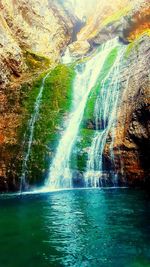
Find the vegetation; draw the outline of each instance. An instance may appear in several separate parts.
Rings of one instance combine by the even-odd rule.
[[[92,138],[96,132],[92,129],[81,128],[79,135],[77,139],[76,147],[75,148],[72,153],[71,160],[71,168],[74,169],[81,171],[85,171],[86,167],[86,163],[88,159],[88,148],[90,147]]]
[[[28,178],[31,184],[43,183],[43,178],[46,174],[48,170],[50,159],[52,157],[55,150],[56,144],[58,141],[58,137],[63,126],[62,123],[63,116],[67,116],[71,106],[72,88],[72,83],[74,76],[74,71],[73,67],[69,67],[64,65],[58,65],[49,75],[45,81],[43,93],[39,112],[38,119],[35,124],[34,133],[34,137],[30,157],[28,163]],[[44,76],[45,78],[46,73],[43,73],[33,84],[33,85],[30,89],[27,84],[23,88],[24,94],[23,103],[22,103],[24,110],[24,117],[20,133],[21,140],[23,135],[26,131],[26,135],[29,139],[28,119],[29,120],[34,111],[34,105],[40,89]],[[26,152],[27,146],[27,142],[23,148]]]

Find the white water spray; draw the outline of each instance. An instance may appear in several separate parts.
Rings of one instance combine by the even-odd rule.
[[[74,81],[73,92],[72,111],[69,117],[68,124],[62,136],[58,145],[57,151],[49,171],[49,176],[47,181],[46,186],[50,190],[61,188],[68,188],[72,187],[72,176],[70,168],[70,156],[76,140],[80,126],[83,116],[88,97],[92,89],[96,84],[97,82],[105,61],[111,50],[119,44],[116,39],[113,40],[109,41],[104,45],[102,47],[101,51],[97,53],[94,57],[87,62],[83,64],[77,66],[76,71],[76,77]]]
[[[95,116],[96,132],[91,145],[90,150],[88,155],[87,170],[84,176],[86,185],[86,187],[102,187],[108,185],[106,181],[107,177],[106,173],[104,173],[103,168],[103,154],[107,138],[111,131],[110,154],[112,162],[114,158],[113,149],[113,144],[115,132],[114,132],[117,115],[117,110],[120,94],[120,83],[119,79],[120,67],[122,66],[122,62],[124,53],[124,47],[120,47],[118,50],[118,55],[113,66],[108,74],[102,82],[100,92],[97,98],[95,108]],[[117,177],[114,173],[113,182],[116,187]]]

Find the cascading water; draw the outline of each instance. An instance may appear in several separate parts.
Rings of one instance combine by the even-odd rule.
[[[84,176],[85,180],[86,187],[102,187],[107,185],[106,178],[106,174],[103,170],[103,154],[107,138],[111,131],[110,155],[112,163],[114,159],[113,148],[113,143],[115,132],[114,132],[117,115],[117,109],[120,96],[121,96],[119,76],[123,58],[124,54],[124,47],[120,46],[118,48],[118,54],[116,59],[109,73],[104,79],[101,84],[101,89],[96,101],[94,114],[96,127],[96,131],[89,151],[87,165],[87,170]],[[113,174],[113,182],[116,186],[117,178],[117,174]]]
[[[105,61],[111,50],[118,45],[118,40],[114,39],[107,42],[96,55],[87,62],[76,67],[76,77],[74,81],[73,90],[72,112],[71,113],[68,120],[68,125],[63,133],[57,148],[56,154],[52,163],[50,167],[48,180],[46,184],[46,188],[53,189],[64,188],[68,188],[72,187],[72,176],[70,168],[70,156],[76,140],[80,126],[83,116],[88,97],[90,92],[97,82]],[[67,55],[68,58],[68,52]]]
[[[27,136],[27,134],[25,135],[24,140],[24,144],[27,143],[27,149],[24,156],[23,161],[22,168],[22,172],[20,182],[20,191],[21,191],[27,187],[26,180],[27,169],[27,165],[29,158],[31,150],[32,142],[33,142],[34,130],[35,124],[38,117],[40,104],[41,102],[43,92],[45,83],[45,81],[47,78],[49,74],[48,72],[47,75],[43,78],[42,83],[40,88],[39,93],[37,97],[35,102],[34,109],[33,113],[28,123],[29,137],[25,137]]]

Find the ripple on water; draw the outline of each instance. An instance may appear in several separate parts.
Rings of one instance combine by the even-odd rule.
[[[128,189],[101,189],[87,190],[74,190],[45,193],[34,192],[34,194],[14,195],[0,196],[0,203],[1,214],[0,227],[0,266],[10,267],[31,266],[41,267],[58,266],[74,266],[117,267],[129,267],[150,266],[150,202],[143,191]]]

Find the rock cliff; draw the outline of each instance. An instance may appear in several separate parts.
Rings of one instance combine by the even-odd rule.
[[[0,30],[1,36],[1,41],[0,45],[1,53],[0,52],[2,66],[1,71],[1,84],[6,84],[9,80],[19,76],[21,72],[23,72],[33,64],[40,60],[40,55],[43,59],[45,57],[50,59],[51,63],[59,59],[60,53],[71,40],[75,19],[67,13],[58,1],[50,1],[45,0],[41,2],[37,0],[35,1],[30,0],[26,1],[22,0],[18,1],[12,1],[2,0],[0,4],[0,18],[1,26]]]
[[[148,0],[142,1],[135,1],[137,0],[127,1],[129,0],[123,1],[118,0],[114,2],[110,1],[105,2],[98,2],[96,8],[96,12],[88,16],[85,26],[81,29],[77,36],[77,41],[70,45],[70,50],[73,55],[78,55],[78,50],[79,46],[83,55],[92,49],[104,43],[110,39],[118,36],[123,43],[127,44],[132,41],[145,31],[149,31],[150,25],[149,17],[150,9]],[[87,48],[86,50],[84,49],[85,45]],[[81,52],[80,51],[79,55],[80,57]],[[87,42],[89,45],[88,47]],[[83,52],[82,50],[83,46]]]

